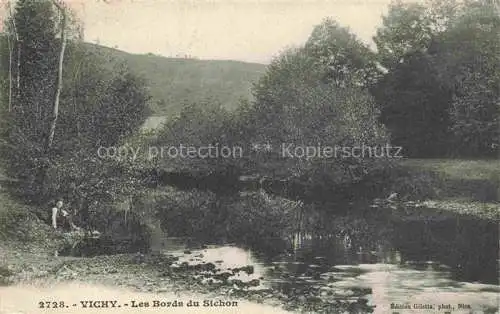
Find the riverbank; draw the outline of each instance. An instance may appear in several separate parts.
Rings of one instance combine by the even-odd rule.
[[[398,169],[391,182],[391,191],[398,193],[391,204],[386,204],[389,209],[394,206],[407,209],[417,208],[424,209],[423,214],[432,216],[441,215],[454,215],[467,216],[494,221],[500,221],[500,160],[469,160],[447,159],[404,159],[397,162]],[[411,211],[401,212],[402,217],[407,214],[412,215]]]
[[[308,313],[370,313],[387,313],[382,309],[397,300],[414,300],[406,294],[397,295],[410,288],[423,300],[436,304],[435,288],[451,300],[462,298],[478,309],[487,309],[489,313],[495,313],[494,298],[498,286],[470,284],[462,281],[490,279],[496,254],[492,251],[491,229],[472,221],[460,220],[460,229],[453,229],[455,219],[440,221],[431,218],[425,223],[420,219],[394,225],[395,230],[391,231],[384,219],[375,224],[376,213],[372,212],[373,217],[356,218],[338,217],[336,221],[345,220],[354,240],[352,249],[342,247],[342,238],[324,241],[327,247],[314,247],[302,253],[298,252],[281,257],[273,257],[265,268],[247,250],[227,245],[217,248],[202,245],[189,250],[169,245],[163,254],[122,254],[91,257],[54,257],[50,247],[19,242],[0,242],[1,277],[8,286],[0,295],[13,295],[8,313],[36,313],[25,300],[21,303],[27,310],[11,312],[16,306],[14,297],[20,293],[35,301],[44,297],[68,296],[68,303],[105,295],[96,293],[102,289],[109,291],[109,299],[126,303],[132,298],[153,301],[161,296],[170,300],[182,298],[202,301],[220,298],[226,302],[247,302],[255,306],[259,304],[275,312],[284,311]],[[432,260],[432,264],[419,262],[420,245],[431,250],[425,260]],[[424,291],[412,282],[425,281],[429,288]],[[478,229],[491,236],[487,239],[472,231]],[[396,238],[390,248],[384,248],[384,242]],[[450,259],[431,253],[437,249]],[[238,313],[247,313],[243,307],[238,307]],[[127,313],[126,308],[112,312]],[[233,313],[226,309],[216,313]],[[385,278],[384,285],[380,286],[380,278]],[[351,231],[363,231],[358,236]],[[416,238],[426,242],[412,242]],[[388,232],[398,236],[388,236]],[[384,277],[390,275],[390,280]]]
[[[416,187],[428,190],[429,198],[435,200],[462,202],[500,203],[500,160],[472,160],[450,159],[403,159],[398,162],[399,166],[406,170],[407,174],[413,177],[413,181]],[[420,187],[418,183],[428,185],[425,187]],[[421,191],[413,191],[417,193]]]
[[[302,248],[287,256],[276,256],[267,261],[257,252],[231,245],[201,246],[190,249],[174,246],[163,254],[124,254],[81,258],[69,257],[52,257],[49,251],[0,247],[0,258],[9,264],[0,274],[10,273],[9,287],[0,288],[0,313],[39,313],[39,300],[63,301],[71,307],[66,313],[80,313],[83,309],[80,301],[100,300],[118,302],[123,307],[106,310],[112,313],[134,313],[130,305],[148,301],[150,307],[139,308],[141,312],[154,310],[152,304],[156,301],[183,303],[184,307],[163,308],[163,312],[179,313],[179,309],[186,310],[189,300],[202,304],[207,300],[237,306],[192,308],[188,312],[199,313],[287,313],[387,313],[391,303],[446,304],[454,304],[458,300],[475,310],[493,314],[497,312],[498,282],[489,282],[494,278],[496,258],[493,247],[497,240],[482,238],[483,242],[477,241],[482,235],[474,231],[479,229],[490,235],[491,229],[465,220],[460,222],[461,228],[452,232],[453,219],[447,221],[411,222],[394,225],[396,238],[368,231],[369,238],[355,237],[354,242],[362,246],[363,250],[346,248],[335,238],[321,240],[315,245],[312,238],[302,238]],[[357,230],[366,229],[375,217],[370,217],[358,224]],[[98,310],[86,308],[85,313]],[[423,239],[415,243],[414,238]]]
[[[297,294],[285,294],[262,285],[259,279],[253,279],[254,266],[222,268],[218,262],[204,262],[202,254],[194,255],[189,251],[185,251],[180,258],[171,254],[124,254],[89,258],[61,257],[50,256],[50,252],[25,252],[2,246],[0,257],[6,264],[0,270],[6,287],[0,287],[0,314],[27,313],[31,314],[47,312],[47,306],[54,306],[53,303],[41,305],[45,301],[64,302],[64,306],[69,305],[66,313],[93,313],[99,309],[83,308],[81,301],[101,300],[116,301],[122,307],[113,309],[111,313],[133,313],[140,307],[141,311],[157,310],[163,306],[153,306],[155,301],[173,302],[182,303],[182,307],[170,307],[168,313],[184,313],[189,302],[198,302],[201,307],[190,307],[190,313],[276,313],[341,313],[354,309],[371,312],[365,300],[352,299],[344,301],[334,301],[334,304],[322,302],[318,296]],[[138,306],[143,301],[143,307]]]
[[[178,269],[174,264],[179,259],[171,255],[157,255],[125,254],[87,258],[65,257],[54,257],[48,249],[28,247],[22,250],[11,242],[8,246],[3,242],[0,246],[0,259],[2,263],[0,270],[0,279],[6,287],[0,287],[0,313],[35,313],[47,311],[39,307],[38,301],[63,301],[71,307],[66,313],[95,313],[81,307],[80,301],[91,300],[116,300],[124,307],[113,309],[113,313],[134,313],[130,300],[136,300],[136,306],[140,302],[149,302],[149,307],[144,306],[141,310],[153,310],[153,300],[173,301],[177,300],[184,304],[184,308],[170,308],[169,313],[180,313],[186,307],[189,300],[200,303],[200,308],[192,308],[190,313],[254,313],[258,311],[262,313],[288,313],[280,308],[282,303],[256,290],[251,297],[243,298],[241,294],[237,295],[234,285],[216,285],[202,284],[197,280],[192,269]],[[202,306],[205,300],[212,304],[211,306]],[[233,305],[225,307],[225,303]],[[126,308],[124,303],[130,303]],[[74,308],[71,304],[78,304]]]

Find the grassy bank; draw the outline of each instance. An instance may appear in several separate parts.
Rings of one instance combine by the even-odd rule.
[[[54,234],[49,225],[37,218],[34,214],[34,209],[21,204],[13,199],[4,191],[0,190],[0,285],[12,283],[13,277],[23,272],[28,273],[36,268],[40,265],[46,263],[33,259],[46,259],[53,254],[58,244],[55,238]],[[30,258],[23,258],[26,256],[30,256]]]
[[[23,246],[27,248],[36,247],[44,247],[47,249],[55,249],[55,246],[50,243],[55,243],[54,232],[46,222],[39,219],[35,213],[40,212],[30,206],[21,204],[16,200],[11,198],[6,192],[0,190],[0,242],[4,244],[8,243],[12,245]]]
[[[496,182],[497,184],[500,177],[500,160],[473,160],[451,159],[404,159],[400,163],[404,166],[417,170],[426,170],[441,174],[444,178],[461,181],[468,182],[480,180]]]
[[[500,193],[500,160],[470,160],[448,159],[404,159],[399,162],[400,170],[398,178],[392,183],[393,189],[409,199],[421,201],[423,206],[442,211],[450,211],[461,214],[476,216],[489,219],[499,220],[500,205],[499,201]]]

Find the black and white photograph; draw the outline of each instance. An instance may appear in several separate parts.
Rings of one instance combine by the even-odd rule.
[[[500,314],[500,0],[0,0],[0,314],[146,313],[309,314]]]

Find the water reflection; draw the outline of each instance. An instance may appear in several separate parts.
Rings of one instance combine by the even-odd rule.
[[[324,219],[325,225],[330,224],[329,229],[324,226],[315,233],[304,232],[290,236],[289,250],[277,254],[256,249],[250,250],[232,246],[199,249],[199,262],[219,263],[221,270],[250,265],[255,266],[255,271],[247,280],[259,278],[261,282],[259,289],[271,289],[283,300],[298,300],[304,303],[321,301],[333,308],[342,302],[356,305],[348,310],[361,313],[369,311],[370,307],[377,313],[390,313],[390,303],[403,304],[449,304],[457,309],[458,303],[470,304],[473,310],[494,314],[498,307],[498,228],[495,223],[469,218],[453,218],[437,220],[425,220],[421,219],[403,220],[385,215],[369,214],[353,214],[340,216],[331,216]],[[404,312],[411,313],[411,309]]]
[[[456,219],[421,221],[408,221],[396,223],[396,232],[394,238],[394,245],[401,253],[404,261],[422,261],[435,260],[451,267],[452,276],[455,280],[472,282],[476,281],[498,285],[498,226],[494,223],[468,218],[456,218]]]

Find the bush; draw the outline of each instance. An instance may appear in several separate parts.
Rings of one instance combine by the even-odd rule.
[[[158,197],[155,206],[163,227],[170,236],[189,237],[215,242],[222,240],[231,241],[251,245],[257,245],[268,239],[283,239],[295,228],[295,219],[297,211],[301,207],[300,203],[295,202],[280,198],[273,198],[261,193],[251,193],[235,197],[225,197],[219,198],[213,193],[196,190],[186,191],[180,191],[172,188]]]
[[[13,199],[0,192],[0,240],[6,241],[8,240],[15,241],[19,241],[23,243],[30,243],[30,244],[47,246],[47,243],[51,243],[54,238],[52,228],[37,216],[33,207],[21,205]]]
[[[391,164],[391,165],[377,170],[376,174],[372,177],[372,181],[383,187],[380,191],[379,195],[381,194],[387,196],[392,193],[397,193],[399,199],[410,200],[423,200],[433,198],[439,195],[439,187],[441,186],[442,178],[437,174],[428,170],[414,169],[396,164]]]

